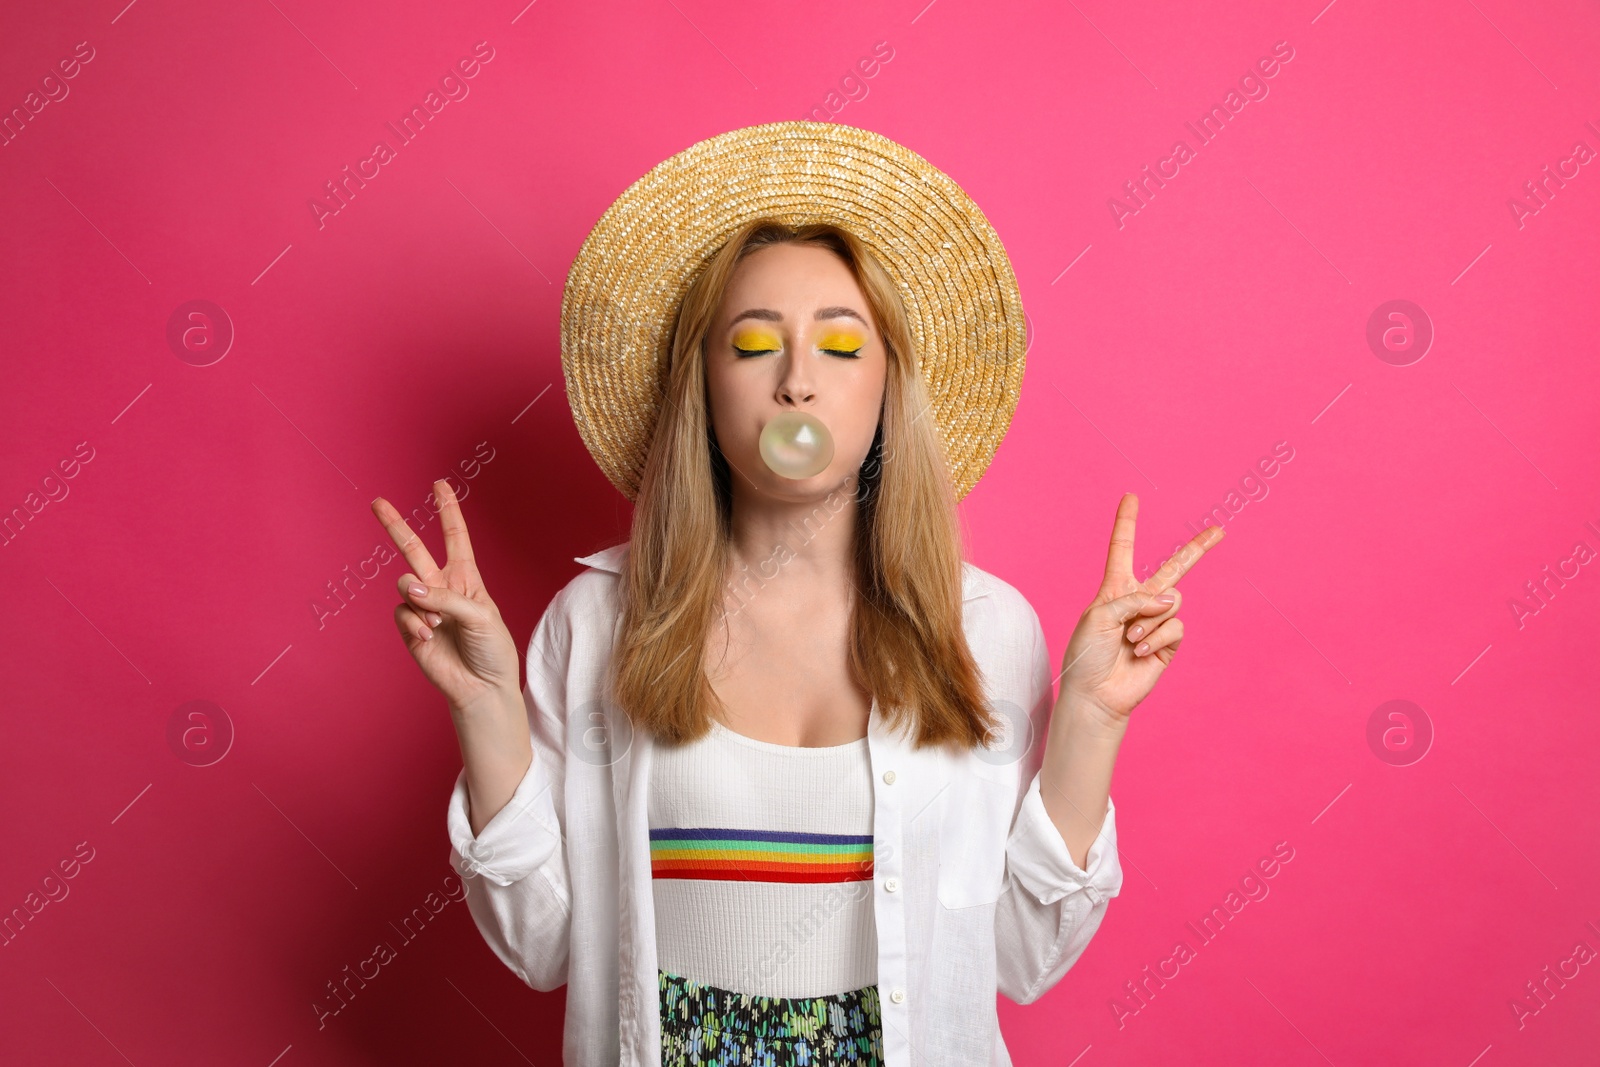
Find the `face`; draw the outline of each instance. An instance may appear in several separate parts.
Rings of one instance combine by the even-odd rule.
[[[749,254],[735,270],[706,340],[706,370],[714,436],[729,462],[737,496],[749,491],[783,501],[822,498],[845,484],[864,463],[877,429],[885,389],[887,358],[882,339],[868,304],[850,268],[830,250],[780,243]],[[835,454],[827,469],[809,478],[795,481],[771,471],[759,455],[759,435],[770,418],[786,410],[801,410],[820,418],[834,438]]]

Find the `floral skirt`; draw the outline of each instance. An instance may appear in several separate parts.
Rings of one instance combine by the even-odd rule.
[[[663,971],[659,971],[662,1067],[834,1067],[847,1064],[853,1067],[881,1067],[883,1059],[878,990],[875,985],[840,994],[809,998],[788,998],[741,994]]]

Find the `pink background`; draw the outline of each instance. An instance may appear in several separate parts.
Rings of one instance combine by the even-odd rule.
[[[460,755],[442,701],[406,655],[391,619],[402,560],[351,578],[386,540],[367,503],[380,493],[403,507],[442,557],[428,485],[453,474],[484,573],[520,644],[582,554],[625,537],[629,508],[590,461],[564,405],[557,339],[561,283],[589,226],[622,189],[670,153],[728,128],[817,114],[893,136],[953,176],[981,204],[1011,252],[1035,335],[1014,429],[963,510],[974,561],[1019,586],[1039,610],[1057,657],[1097,582],[1119,493],[1141,495],[1137,564],[1145,574],[1235,490],[1226,540],[1184,580],[1185,649],[1133,722],[1113,784],[1127,884],[1080,963],[1036,1006],[1000,1005],[1017,1064],[1542,1064],[1584,1062],[1600,1036],[1600,869],[1594,666],[1600,515],[1596,268],[1600,165],[1563,160],[1600,148],[1600,34],[1593,5],[1504,2],[1173,5],[908,3],[319,5],[297,0],[238,6],[110,1],[12,16],[0,43],[0,106],[9,114],[84,40],[94,56],[0,151],[4,198],[5,448],[0,460],[6,700],[0,790],[7,826],[0,913],[62,891],[0,948],[0,1061],[48,1064],[558,1063],[564,993],[535,994],[495,960],[457,902],[403,939],[397,927],[450,879],[443,813]],[[321,227],[308,205],[482,40],[494,55],[426,128]],[[219,304],[237,333],[224,358],[167,342],[168,319],[195,298]],[[1423,358],[1368,346],[1367,321],[1392,299],[1413,301],[1435,335]],[[1294,855],[1208,944],[1189,929],[1281,841]],[[1205,146],[1188,129],[1280,43],[1293,55]],[[1368,740],[1369,719],[1388,700],[1412,701],[1434,736],[1427,752]],[[199,750],[235,734],[219,763],[191,766],[168,730],[192,700],[218,705]],[[398,956],[319,1030],[315,1004],[383,939]],[[1182,139],[1195,155],[1142,205],[1122,188]],[[1130,995],[1148,965],[1173,977]],[[1280,441],[1292,459],[1252,478]],[[81,847],[75,878],[46,882]],[[1163,965],[1181,939],[1194,958]]]

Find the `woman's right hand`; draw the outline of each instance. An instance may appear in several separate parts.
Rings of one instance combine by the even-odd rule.
[[[461,508],[448,482],[441,479],[432,486],[439,505],[447,558],[444,568],[437,567],[428,549],[395,508],[381,496],[373,500],[372,509],[411,568],[398,582],[402,602],[395,607],[394,619],[408,649],[430,682],[448,698],[452,713],[520,693],[519,658],[514,640],[487,592],[475,564]],[[427,588],[421,596],[412,590],[418,584]]]

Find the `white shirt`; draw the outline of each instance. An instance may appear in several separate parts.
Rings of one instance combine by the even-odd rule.
[[[1051,988],[1083,953],[1123,881],[1116,848],[1114,803],[1081,870],[1042,805],[1038,772],[1053,702],[1052,665],[1038,616],[1018,589],[970,563],[963,563],[963,628],[993,706],[1017,725],[992,747],[954,755],[943,749],[913,749],[902,731],[889,732],[875,707],[867,728],[874,787],[874,912],[885,1067],[1011,1067],[998,1024],[995,991],[1020,1004],[1030,1004]],[[660,1040],[655,923],[648,830],[649,781],[655,746],[603,692],[620,616],[618,598],[625,543],[576,560],[589,566],[554,596],[527,646],[524,694],[535,757],[512,799],[472,838],[464,767],[450,797],[447,820],[452,862],[465,878],[469,911],[495,954],[528,985],[541,991],[568,985],[563,1062],[570,1067],[659,1067]]]
[[[678,745],[655,744],[651,771],[649,816],[658,966],[666,972],[735,992],[772,997],[821,997],[860,989],[877,983],[872,821],[874,786],[867,738],[832,746],[804,747],[772,743],[742,735],[713,719],[706,736]]]

